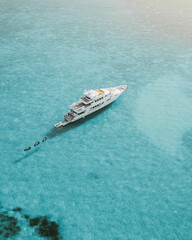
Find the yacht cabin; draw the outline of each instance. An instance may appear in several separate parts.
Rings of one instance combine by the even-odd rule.
[[[68,121],[71,121],[75,116],[80,115],[86,112],[86,110],[94,108],[100,105],[101,105],[102,100],[107,98],[111,93],[108,89],[98,89],[96,90],[92,90],[84,91],[84,95],[80,98],[78,102],[73,103],[70,107],[70,111],[63,117]]]

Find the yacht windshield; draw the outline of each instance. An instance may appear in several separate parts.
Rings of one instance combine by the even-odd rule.
[[[72,115],[76,115],[77,113],[71,109],[70,108],[70,112]]]
[[[81,97],[82,100],[86,102],[88,102],[92,100],[91,98],[85,95],[86,96]]]

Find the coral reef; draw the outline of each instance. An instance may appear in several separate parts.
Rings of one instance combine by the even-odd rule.
[[[62,238],[59,232],[59,225],[55,222],[50,220],[49,217],[45,216],[39,216],[32,218],[31,219],[29,215],[23,213],[21,208],[17,207],[11,210],[4,209],[4,208],[0,206],[1,211],[0,214],[0,239],[6,239],[14,237],[20,233],[21,229],[19,225],[18,220],[25,219],[25,224],[29,224],[29,227],[34,227],[35,232],[41,237],[50,240],[61,240]]]
[[[19,234],[19,233],[21,229],[19,225],[18,227],[18,222],[17,218],[16,218],[12,216],[8,216],[7,214],[3,213],[1,213],[0,216],[0,236],[5,239],[13,237]]]
[[[46,237],[51,240],[60,240],[61,238],[60,234],[59,233],[59,226],[56,222],[52,221],[50,221],[48,217],[44,216],[40,216],[40,217],[33,218],[29,220],[29,225],[32,227],[37,226],[35,230],[41,237]]]
[[[15,208],[11,211],[17,212],[21,212],[23,210],[19,207]]]

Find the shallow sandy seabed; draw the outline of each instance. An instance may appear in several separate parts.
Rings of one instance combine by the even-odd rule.
[[[29,215],[31,219],[40,216],[46,216],[59,225],[60,233],[63,239],[70,240],[82,239],[87,240],[95,239],[102,240],[129,239],[133,240],[172,239],[189,240],[191,236],[191,164],[192,154],[191,147],[192,71],[192,60],[190,17],[191,3],[187,1],[174,1],[76,0],[36,0],[32,1],[16,0],[11,2],[3,0],[0,4],[0,49],[0,98],[0,152],[1,156],[0,179],[0,202],[5,212],[20,207],[23,213],[13,212],[22,230],[16,239],[40,239],[35,230],[29,227],[22,214]],[[112,105],[96,114],[58,131],[54,129],[54,124],[61,121],[70,104],[80,97],[84,89],[94,89],[114,86],[127,83],[127,89]],[[33,147],[28,153],[22,150],[29,146]],[[42,142],[37,147],[32,146],[36,141]],[[49,137],[45,143],[41,141],[45,136]]]

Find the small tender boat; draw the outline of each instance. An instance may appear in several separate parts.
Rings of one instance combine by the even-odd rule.
[[[38,141],[33,145],[36,146],[40,144],[40,142]]]
[[[70,110],[66,113],[64,117],[64,121],[58,122],[60,123],[55,124],[55,127],[60,128],[58,127],[64,126],[70,123],[78,120],[85,117],[90,114],[108,105],[118,98],[125,90],[127,86],[125,85],[120,85],[122,86],[118,86],[110,88],[100,88],[102,89],[84,91],[84,95],[80,98],[78,102],[73,103],[70,107]]]
[[[27,151],[31,149],[31,147],[28,147],[23,150],[26,151]]]
[[[47,137],[44,137],[42,140],[42,142],[45,142],[47,139]]]

